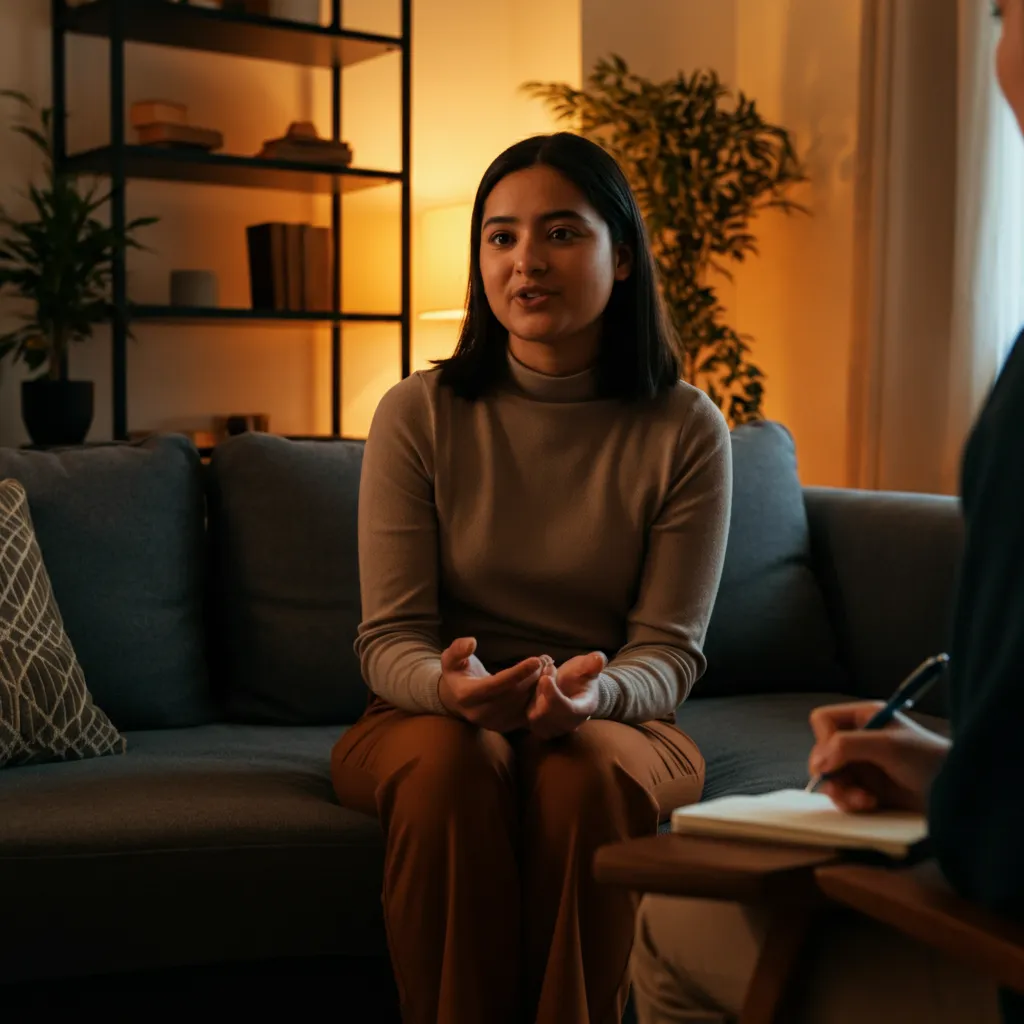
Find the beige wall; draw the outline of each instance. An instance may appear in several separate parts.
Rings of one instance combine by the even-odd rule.
[[[420,0],[414,5],[413,132],[413,307],[417,312],[426,304],[420,288],[425,262],[441,260],[464,262],[467,248],[429,253],[421,244],[422,215],[425,211],[470,203],[485,168],[505,147],[524,137],[553,129],[553,122],[543,105],[520,94],[519,84],[533,78],[579,83],[581,60],[580,0]],[[368,326],[349,330],[343,365],[344,433],[363,437],[380,397],[400,376],[398,337],[393,329]],[[365,197],[373,206],[361,211],[364,226],[348,235],[353,245],[398,246],[397,208],[393,198],[381,193]],[[415,370],[451,353],[457,338],[458,323],[413,321],[412,364]],[[371,279],[345,278],[350,296],[361,295],[369,288],[391,288],[392,305],[398,305],[398,279],[384,277],[376,268],[397,265],[397,247],[394,260],[351,257],[346,265],[359,264]],[[365,91],[377,96],[380,109],[398,104],[397,81],[380,63],[359,69]],[[357,127],[365,120],[368,136],[377,118],[373,104],[358,105],[355,97],[347,123]],[[382,225],[393,225],[385,236]],[[542,22],[546,31],[535,31]]]
[[[580,63],[580,0],[421,0],[414,4],[413,211],[469,201],[482,171],[500,150],[520,137],[551,128],[543,107],[517,94],[517,84],[530,76],[578,82]],[[329,334],[325,329],[177,328],[142,326],[129,346],[129,424],[131,429],[178,429],[207,426],[213,415],[235,411],[269,411],[272,429],[286,433],[329,430]],[[268,219],[328,221],[327,201],[270,192],[138,182],[129,188],[129,214],[158,214],[162,221],[145,236],[155,252],[131,257],[130,296],[141,302],[166,302],[170,268],[210,267],[218,273],[223,305],[245,305],[248,298],[244,227]],[[328,74],[261,62],[146,47],[131,47],[128,62],[129,100],[165,95],[188,103],[192,121],[225,131],[225,151],[251,153],[294,118],[313,117],[323,135],[329,131]],[[345,199],[344,278],[348,310],[396,311],[400,297],[398,188],[391,187]],[[362,166],[397,167],[400,159],[399,59],[392,55],[345,71],[344,132]],[[379,397],[400,375],[398,330],[387,326],[357,326],[344,330],[343,432],[363,436]],[[37,0],[5,0],[0,6],[0,87],[20,88],[43,103],[49,102],[49,6]],[[106,45],[98,41],[74,39],[70,51],[71,147],[101,143],[106,133]],[[97,408],[91,438],[110,437],[109,333],[101,328],[93,341],[74,350],[71,373],[97,382]],[[29,147],[4,131],[0,136],[0,195],[15,213],[21,208],[11,192],[38,170]],[[347,26],[381,33],[399,31],[397,0],[345,0]],[[0,445],[23,443],[18,386],[23,374],[7,365],[0,386]],[[454,324],[415,324],[413,365],[449,353],[455,337]],[[533,31],[540,18],[547,31]]]
[[[599,55],[619,51],[641,73],[659,77],[699,65],[710,66],[757,97],[765,113],[793,129],[813,180],[801,197],[813,210],[812,218],[765,217],[757,226],[763,253],[722,293],[739,329],[756,337],[755,355],[768,374],[767,413],[794,430],[803,480],[809,483],[846,484],[859,33],[863,0],[517,0],[420,0],[415,4],[413,81],[414,309],[423,308],[419,271],[425,260],[464,259],[464,254],[427,253],[418,248],[423,211],[470,201],[482,171],[500,150],[518,138],[553,127],[545,108],[516,91],[529,78],[577,82]],[[325,329],[174,328],[140,327],[129,351],[130,425],[133,429],[202,427],[218,412],[268,411],[275,431],[300,432],[329,430],[329,335]],[[154,253],[132,256],[131,294],[141,301],[166,302],[169,268],[206,266],[218,271],[224,304],[247,303],[244,226],[265,219],[329,219],[327,201],[275,193],[139,182],[129,188],[129,211],[163,218],[148,236]],[[176,96],[188,103],[194,121],[224,129],[229,151],[251,152],[295,116],[313,116],[323,134],[329,130],[328,76],[266,63],[145,47],[129,51],[129,97]],[[360,193],[345,200],[344,277],[347,309],[389,311],[400,304],[398,188]],[[344,127],[360,165],[392,167],[399,165],[399,60],[393,55],[345,72]],[[399,378],[399,334],[393,326],[357,326],[344,329],[343,432],[363,436],[381,394]],[[6,68],[3,83],[46,101],[49,91],[49,36],[44,5],[36,0],[6,0],[0,7],[0,67]],[[73,40],[71,76],[72,145],[101,142],[106,130],[106,46],[98,41]],[[110,434],[109,345],[103,329],[93,342],[75,349],[72,373],[97,381],[97,414],[92,437]],[[399,30],[397,1],[345,0],[349,26],[384,33]],[[7,201],[33,168],[29,147],[4,133],[0,147],[0,194]],[[450,352],[458,324],[414,322],[413,368]],[[17,386],[21,375],[8,368],[0,388],[0,445],[23,442]]]
[[[785,423],[795,435],[802,480],[810,484],[843,485],[847,483],[848,390],[852,342],[854,202],[862,0],[643,0],[621,5],[613,0],[591,0],[584,7],[583,56],[585,69],[604,53],[618,52],[644,75],[663,77],[699,66],[716,67],[724,80],[756,97],[764,114],[791,129],[809,170],[811,183],[798,197],[813,210],[812,218],[765,216],[756,226],[762,257],[740,270],[735,287],[723,286],[723,297],[738,329],[755,337],[754,358],[768,374],[766,414]]]

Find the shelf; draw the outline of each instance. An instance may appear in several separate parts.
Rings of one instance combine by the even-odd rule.
[[[223,326],[230,325],[268,327],[272,326],[293,327],[303,324],[329,324],[334,322],[369,323],[402,323],[402,314],[374,313],[345,313],[335,314],[330,311],[286,311],[256,310],[248,308],[214,307],[210,308],[144,305],[129,306],[129,318],[132,322],[165,325]]]
[[[227,54],[315,67],[349,66],[402,48],[401,38],[338,29],[261,16],[249,15],[167,2],[163,0],[126,0],[123,20],[126,40],[172,47]],[[109,38],[113,0],[94,0],[89,4],[67,10],[65,23],[68,32]]]
[[[402,181],[402,174],[398,172],[344,168],[328,165],[217,154],[191,149],[172,149],[127,144],[124,148],[125,170],[127,178],[186,182],[310,193],[331,194],[337,182],[342,192],[351,192]],[[113,162],[113,149],[108,146],[69,155],[64,166],[69,172],[110,176]]]

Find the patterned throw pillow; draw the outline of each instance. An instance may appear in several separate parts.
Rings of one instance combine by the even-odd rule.
[[[0,766],[78,759],[126,751],[126,742],[104,712],[95,706],[60,615],[33,528],[25,489],[17,480],[0,480]]]

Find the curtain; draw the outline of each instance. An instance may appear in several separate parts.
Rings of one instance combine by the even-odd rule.
[[[942,491],[950,385],[957,194],[957,61],[959,48],[957,0],[864,0],[861,104],[858,150],[854,285],[854,345],[851,360],[847,478],[853,487],[930,492]]]
[[[957,493],[962,450],[971,426],[1024,320],[1024,143],[995,79],[994,54],[999,28],[988,4],[975,0],[864,0],[855,269],[855,312],[847,479],[853,487]]]
[[[959,487],[960,454],[972,423],[1020,328],[1024,325],[1024,147],[1015,118],[999,91],[994,71],[994,55],[1000,29],[987,4],[969,0],[959,0],[959,72],[957,202],[949,401],[943,482],[944,490],[954,493]]]

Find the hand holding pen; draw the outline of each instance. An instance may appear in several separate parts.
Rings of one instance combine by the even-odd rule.
[[[900,685],[888,702],[862,702],[817,708],[810,716],[816,742],[809,759],[811,778],[807,792],[820,787],[842,809],[853,812],[889,808],[924,811],[929,791],[949,748],[949,741],[899,713],[913,706],[941,676],[948,664],[948,655],[941,654],[924,662]]]

